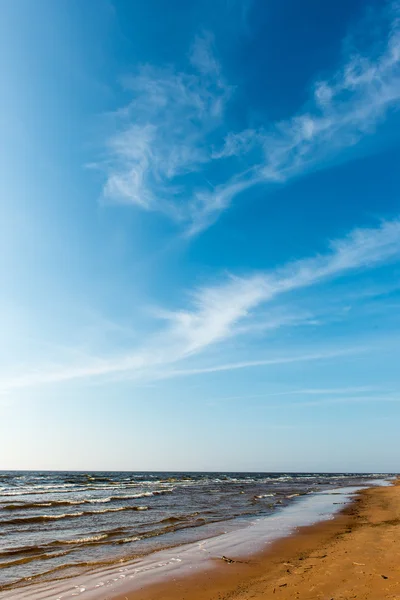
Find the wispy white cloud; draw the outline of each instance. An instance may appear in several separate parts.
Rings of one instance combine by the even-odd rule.
[[[33,371],[26,371],[14,375],[6,374],[0,380],[0,389],[7,390],[45,383],[52,383],[74,379],[100,377],[120,374],[148,379],[242,368],[283,362],[292,362],[293,358],[267,357],[218,365],[170,369],[174,365],[195,356],[214,345],[243,332],[243,326],[254,311],[282,295],[344,276],[351,272],[372,268],[391,261],[400,259],[400,219],[381,223],[380,227],[354,230],[345,238],[331,242],[328,253],[290,263],[271,272],[254,273],[244,277],[231,276],[213,285],[200,287],[190,292],[188,296],[188,308],[175,310],[159,310],[156,315],[164,324],[148,343],[121,356],[89,359],[77,365],[39,367]],[[307,352],[308,360],[317,360],[320,353],[311,354]],[[282,323],[278,322],[276,326],[280,327]],[[322,355],[327,356],[325,349]],[[343,351],[335,349],[335,353]]]
[[[235,333],[239,322],[246,318],[252,310],[282,294],[314,285],[329,279],[340,277],[354,270],[370,268],[389,260],[400,258],[400,220],[382,223],[378,228],[356,229],[343,239],[332,241],[330,245],[330,253],[290,263],[269,273],[257,273],[247,277],[232,277],[224,283],[217,286],[198,289],[192,295],[192,310],[174,312],[167,315],[171,323],[170,335],[179,339],[179,347],[185,349],[185,355],[198,351]]]
[[[367,352],[369,348],[362,346],[356,346],[349,348],[341,348],[334,350],[322,350],[318,352],[308,354],[303,352],[297,354],[263,359],[216,364],[206,367],[179,369],[172,369],[167,366],[184,358],[165,354],[163,360],[145,353],[141,355],[124,356],[111,360],[104,360],[94,359],[84,366],[72,365],[65,367],[48,366],[44,369],[17,374],[13,377],[5,377],[0,379],[0,395],[15,390],[50,384],[54,384],[76,380],[121,375],[125,379],[135,380],[140,379],[163,380],[172,378],[206,374],[243,369],[330,360],[340,357],[361,354]]]
[[[205,31],[202,35],[196,36],[190,55],[190,62],[200,73],[206,76],[213,76],[217,78],[220,77],[221,67],[213,52],[214,38],[210,32]]]
[[[266,399],[272,397],[280,396],[303,395],[333,395],[331,396],[340,395],[345,395],[369,392],[375,392],[377,388],[369,386],[350,386],[352,387],[336,388],[304,388],[273,392],[267,391],[261,394],[251,394],[219,397],[213,400],[224,401],[250,399]]]
[[[213,35],[204,33],[196,38],[190,52],[187,71],[180,71],[143,66],[126,83],[127,91],[132,94],[132,102],[117,114],[117,131],[108,142],[107,158],[100,167],[106,172],[105,197],[134,204],[144,209],[163,212],[180,223],[188,236],[197,234],[214,223],[222,211],[226,210],[237,196],[258,183],[284,182],[348,157],[363,138],[374,133],[390,112],[400,106],[400,9],[397,1],[382,8],[376,19],[387,19],[388,9],[391,14],[391,24],[384,44],[373,44],[364,52],[353,51],[343,60],[343,66],[326,79],[315,81],[307,106],[283,122],[267,122],[259,129],[250,128],[235,132],[230,131],[224,118],[227,101],[233,97],[233,90],[223,78],[221,65],[215,56]],[[233,174],[227,178],[210,171],[211,161],[224,161],[227,166],[220,172]],[[235,159],[247,155],[247,167],[244,172]]]
[[[340,395],[344,395],[364,393],[375,393],[380,390],[380,395],[387,390],[382,390],[378,388],[370,386],[349,386],[351,387],[335,388],[305,388],[273,393],[269,393],[268,396],[287,395],[316,395],[320,396],[329,395],[333,396]]]
[[[292,408],[319,407],[324,407],[331,405],[355,403],[365,404],[366,403],[385,403],[400,402],[400,395],[398,392],[393,394],[359,396],[336,396],[329,398],[325,398],[318,400],[313,400],[297,402],[293,402],[285,406]]]
[[[377,387],[365,386],[351,386],[353,387],[335,388],[309,388],[299,389],[277,392],[267,392],[263,394],[254,394],[213,398],[211,401],[214,405],[219,402],[232,401],[244,401],[249,402],[256,399],[258,406],[262,406],[267,409],[294,408],[317,407],[322,407],[339,404],[360,403],[371,403],[400,402],[400,396],[399,391],[385,389]],[[272,404],[267,400],[278,397],[286,399],[278,404]],[[290,396],[301,396],[305,398],[295,401],[290,400]],[[313,397],[313,399],[307,399],[307,397]],[[260,400],[266,402],[259,403]]]
[[[339,405],[376,403],[380,404],[389,403],[396,403],[400,402],[400,392],[361,395],[357,394],[345,395],[347,394],[339,392],[337,394],[333,389],[333,395],[326,397],[323,393],[319,393],[320,399],[288,401],[272,404],[267,402],[257,402],[257,407],[267,410],[294,409],[315,408]],[[233,398],[234,399],[248,402],[253,398],[260,396],[242,396]],[[267,394],[261,397],[266,401],[271,396],[280,396],[285,394]],[[225,400],[225,398],[212,400],[213,407],[221,400]]]
[[[201,172],[201,166],[211,160],[211,151],[207,141],[213,130],[220,125],[226,103],[232,91],[220,75],[220,66],[212,51],[213,37],[205,33],[195,39],[189,58],[192,68],[190,72],[179,72],[171,68],[157,68],[147,65],[139,67],[135,75],[125,79],[124,86],[133,99],[130,104],[117,112],[115,116],[115,126],[117,130],[108,140],[106,158],[99,166],[106,174],[104,196],[122,202],[134,204],[144,209],[164,212],[176,220],[187,221],[187,208],[185,201],[187,194],[185,175]],[[200,182],[204,186],[204,176]]]
[[[329,388],[304,388],[273,392],[267,391],[262,394],[252,394],[218,397],[220,398],[214,398],[215,401],[225,401],[250,399],[266,399],[279,396],[298,396],[324,396],[329,395],[334,397],[337,396],[342,396],[357,395],[361,393],[375,394],[379,391],[379,395],[389,392],[387,390],[371,386],[349,386],[351,387]],[[350,349],[354,352],[360,351],[360,348]]]
[[[213,151],[212,157],[216,159],[225,158],[242,155],[248,152],[256,146],[263,143],[265,139],[265,134],[263,131],[252,129],[250,128],[237,133],[229,132],[226,136],[223,142],[222,148]]]
[[[235,328],[235,334],[240,335],[256,334],[259,336],[265,336],[268,332],[277,330],[288,327],[302,327],[309,326],[313,327],[320,326],[324,323],[319,316],[309,311],[302,310],[297,307],[289,311],[286,307],[283,311],[279,306],[279,310],[275,310],[271,307],[267,307],[266,311],[256,311],[253,318],[250,314],[243,324],[239,325]]]
[[[317,82],[314,87],[312,106],[309,111],[302,113],[285,122],[278,123],[274,132],[266,138],[264,144],[266,163],[263,171],[266,177],[287,178],[312,168],[315,164],[330,158],[345,148],[356,145],[365,134],[372,134],[390,109],[398,106],[400,98],[400,30],[398,17],[396,13],[385,47],[379,51],[373,50],[374,55],[370,57],[359,54],[352,55],[347,63],[329,79]]]
[[[258,183],[262,183],[264,179],[250,170],[233,179],[226,183],[215,186],[212,191],[211,189],[195,192],[188,204],[190,217],[185,232],[185,237],[191,237],[199,233],[214,223],[218,215],[230,205],[235,196]]]
[[[220,150],[215,150],[213,156],[217,158],[241,156],[258,146],[263,150],[264,160],[254,163],[251,177],[247,171],[222,185],[212,194],[208,193],[203,209],[204,215],[196,213],[190,231],[195,233],[207,227],[218,218],[219,213],[227,208],[237,194],[261,182],[285,182],[295,177],[330,164],[341,157],[342,151],[354,148],[365,136],[373,134],[391,110],[397,110],[400,105],[400,5],[396,2],[391,4],[392,23],[384,49],[371,49],[371,56],[354,52],[343,66],[328,79],[316,82],[306,111],[302,111],[287,120],[267,125],[260,130],[248,129],[235,133],[229,132]]]
[[[293,356],[283,356],[274,358],[234,362],[204,367],[172,370],[161,374],[162,378],[181,376],[186,376],[237,370],[266,366],[282,365],[301,362],[309,362],[333,359],[344,356],[366,352],[368,348],[360,346],[356,347],[326,351],[321,351],[316,353],[310,354],[301,353]]]

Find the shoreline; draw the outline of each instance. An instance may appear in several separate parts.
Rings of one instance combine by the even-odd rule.
[[[302,497],[272,515],[259,518],[242,528],[196,542],[158,551],[127,563],[115,563],[101,570],[96,570],[86,575],[40,584],[29,585],[5,592],[10,600],[66,600],[73,597],[79,597],[83,600],[166,600],[219,598],[236,597],[237,591],[289,561],[300,545],[306,554],[310,542],[326,540],[340,530],[350,526],[347,522],[354,506],[370,491],[393,488],[387,480],[382,483],[386,488],[380,487],[378,481],[376,486],[367,488],[353,487],[335,488]]]
[[[116,595],[98,596],[98,600],[197,600],[217,599],[222,600],[264,600],[323,599],[334,600],[355,598],[375,600],[400,599],[400,479],[385,487],[372,487],[359,491],[350,503],[332,518],[309,526],[297,528],[293,534],[275,541],[264,551],[251,556],[248,560],[229,563],[217,558],[209,569],[193,575],[185,575],[153,584],[148,584],[141,589],[128,589]]]

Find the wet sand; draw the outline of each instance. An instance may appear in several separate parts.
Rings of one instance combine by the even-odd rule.
[[[297,530],[295,534],[272,544],[266,552],[244,561],[235,560],[235,556],[227,556],[233,563],[220,558],[207,570],[193,576],[171,579],[155,585],[147,585],[141,589],[114,596],[112,600],[290,600],[298,598],[302,600],[320,599],[327,600],[361,599],[378,600],[386,599],[400,600],[400,480],[392,486],[372,488],[360,492],[350,506],[331,520]]]

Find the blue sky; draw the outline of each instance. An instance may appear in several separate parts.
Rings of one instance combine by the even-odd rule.
[[[320,470],[399,471],[400,449],[397,439],[400,422],[400,168],[400,7],[398,2],[238,0],[193,1],[75,0],[16,0],[3,6],[0,37],[3,90],[0,100],[1,148],[0,323],[0,468],[168,470]]]

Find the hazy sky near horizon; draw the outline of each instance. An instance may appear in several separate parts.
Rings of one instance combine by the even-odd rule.
[[[400,2],[378,0],[303,0],[147,0],[15,0],[3,3],[0,30],[1,97],[0,331],[0,469],[398,471],[400,467],[400,168]]]

